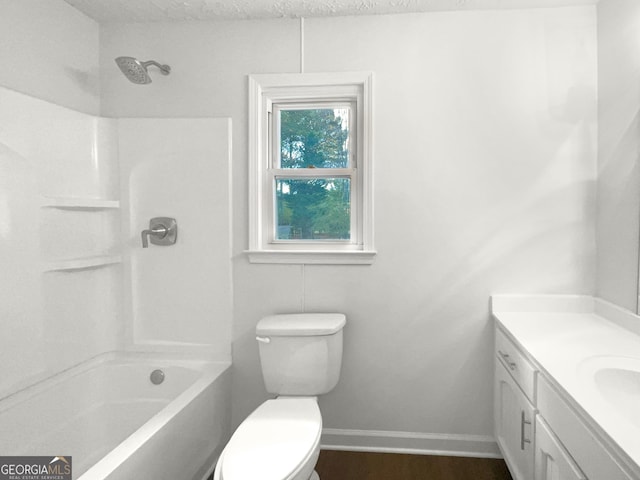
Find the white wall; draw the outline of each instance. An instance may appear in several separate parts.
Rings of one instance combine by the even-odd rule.
[[[640,3],[636,0],[601,0],[597,7],[598,19],[599,135],[598,164],[597,279],[597,296],[635,312],[638,298],[638,257],[640,226],[640,168],[638,162],[640,147]]]
[[[351,321],[347,333],[345,374],[338,389],[322,401],[329,427],[462,434],[491,434],[491,324],[487,311],[487,297],[495,292],[590,292],[593,287],[593,185],[595,173],[595,19],[591,8],[525,12],[447,13],[426,16],[354,18],[310,22],[305,41],[307,70],[369,69],[375,71],[375,110],[376,244],[380,257],[370,270],[308,267],[303,271],[305,286],[304,304],[308,310],[330,307],[348,313]],[[366,402],[367,409],[347,408]]]
[[[395,445],[406,445],[417,438],[420,447],[440,446],[438,434],[451,434],[471,449],[491,441],[491,410],[492,340],[487,298],[493,293],[592,293],[595,287],[594,203],[595,181],[596,22],[594,6],[557,9],[438,13],[305,20],[304,58],[307,71],[373,70],[375,77],[375,228],[378,256],[373,266],[250,265],[242,252],[247,246],[247,73],[299,72],[299,23],[294,19],[187,24],[107,25],[101,28],[102,108],[105,115],[155,117],[230,115],[233,119],[233,261],[234,315],[233,320],[234,420],[236,424],[267,397],[261,379],[253,328],[266,313],[340,310],[348,315],[342,380],[335,391],[319,400],[332,441],[352,442],[364,430],[360,443],[373,442],[370,431],[382,431],[376,441],[392,443],[390,432],[414,432],[418,435],[399,434]],[[151,88],[131,86],[112,65],[113,58],[124,53],[169,63],[173,69],[170,77],[155,76]]]
[[[98,55],[99,35],[98,24],[61,0],[1,0],[0,5],[0,56],[2,63],[0,70],[0,85],[14,90],[86,113],[98,114],[100,106],[99,71],[99,59]]]

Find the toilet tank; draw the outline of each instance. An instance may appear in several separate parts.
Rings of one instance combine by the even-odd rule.
[[[335,313],[307,313],[303,314],[284,314],[268,316],[258,322],[256,330],[263,376],[267,391],[272,394],[298,396],[314,396],[327,393],[333,389],[339,380],[342,358],[343,328],[346,322],[346,315]]]

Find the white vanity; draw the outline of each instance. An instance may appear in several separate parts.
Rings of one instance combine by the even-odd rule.
[[[497,295],[492,297],[492,311],[495,321],[494,423],[496,439],[515,480],[640,480],[640,317],[598,299],[586,296],[527,296]]]

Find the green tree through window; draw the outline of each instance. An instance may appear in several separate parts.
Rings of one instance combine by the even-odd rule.
[[[277,178],[276,185],[278,239],[350,239],[351,196],[351,187],[349,178],[327,176],[319,178]],[[347,168],[349,164],[349,109],[326,108],[324,109],[302,109],[280,110],[280,169],[300,169]]]

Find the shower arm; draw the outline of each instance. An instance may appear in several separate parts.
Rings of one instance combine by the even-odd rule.
[[[151,60],[142,62],[140,64],[146,68],[151,65],[158,67],[163,75],[167,75],[170,73],[171,69],[168,65],[163,65],[155,61]]]

